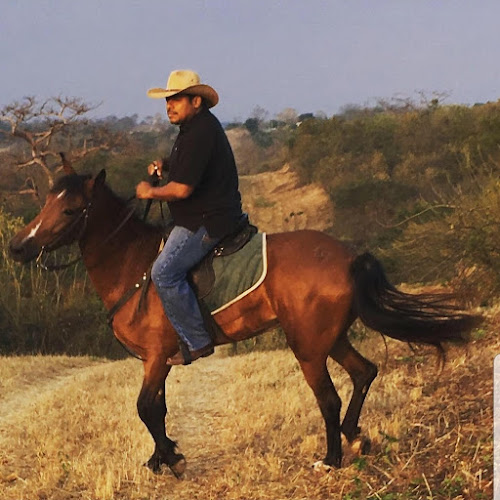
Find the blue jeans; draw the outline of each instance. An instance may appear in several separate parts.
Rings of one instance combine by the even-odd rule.
[[[204,225],[194,232],[180,226],[175,226],[169,236],[162,251],[152,267],[151,276],[168,318],[179,335],[191,351],[200,349],[211,342],[211,338],[205,327],[196,296],[187,279],[188,271],[213,249],[220,239],[209,237]]]

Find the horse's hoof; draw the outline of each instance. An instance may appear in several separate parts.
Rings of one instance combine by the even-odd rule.
[[[186,469],[187,463],[183,455],[179,455],[180,457],[178,461],[174,464],[169,466],[171,471],[177,479],[180,479],[184,473]]]
[[[161,464],[158,458],[154,455],[147,461],[142,465],[144,466],[151,470],[153,473],[158,474],[161,472]]]
[[[330,465],[326,463],[322,460],[318,460],[320,461],[315,462],[312,467],[315,472],[322,473],[328,473],[338,468],[333,465]]]
[[[330,472],[333,468],[333,467],[324,463],[323,460],[320,460],[316,462],[312,466],[315,472]]]
[[[180,479],[185,471],[186,467],[186,462],[185,457],[181,454],[176,454],[168,460],[162,457],[155,453],[144,465],[150,469],[153,473],[158,475],[166,473],[169,469],[177,479]],[[170,462],[175,461],[174,464]]]
[[[365,437],[359,436],[350,443],[350,447],[353,454],[357,456],[365,455],[369,454],[371,447],[371,440]]]

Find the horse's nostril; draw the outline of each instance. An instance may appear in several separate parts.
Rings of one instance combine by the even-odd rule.
[[[22,255],[24,252],[24,247],[18,247],[12,244],[10,244],[9,247],[10,254],[14,257],[18,256],[22,256]]]
[[[36,246],[30,244],[29,241],[22,244],[16,244],[15,242],[11,242],[9,246],[9,252],[12,259],[19,262],[27,262],[33,259],[37,255],[37,251]]]

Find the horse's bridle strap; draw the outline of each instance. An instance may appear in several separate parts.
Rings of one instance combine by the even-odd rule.
[[[42,246],[41,250],[36,260],[37,266],[46,271],[60,270],[65,269],[79,262],[82,258],[81,256],[67,263],[58,265],[49,265],[43,262],[43,255],[48,251],[50,251],[50,247],[57,246],[57,243],[65,238],[77,225],[83,216],[83,221],[82,228],[78,237],[77,242],[81,239],[86,229],[91,203],[90,201],[85,208],[81,211],[79,215],[71,224],[68,229],[61,233],[51,245],[47,246]]]
[[[83,216],[84,220],[80,233],[76,240],[77,241],[81,240],[86,230],[90,209],[92,204],[90,201],[76,219],[72,223],[69,228],[60,235],[57,238],[50,246],[53,247],[74,229]],[[75,259],[67,263],[50,265],[43,262],[43,255],[48,251],[47,247],[42,247],[40,252],[36,260],[38,266],[44,270],[49,271],[62,270],[76,264],[83,259],[81,255]],[[100,244],[102,247],[106,244],[119,232],[132,216],[134,214],[136,207],[132,206],[129,211],[120,223]]]

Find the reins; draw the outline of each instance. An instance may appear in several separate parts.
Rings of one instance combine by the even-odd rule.
[[[76,227],[82,216],[84,217],[82,228],[79,235],[76,239],[76,241],[80,241],[84,234],[87,227],[89,213],[92,203],[90,200],[86,207],[82,211],[79,217],[75,219],[75,220],[68,229],[61,234],[50,246],[52,247],[65,237],[70,234],[72,230]],[[36,260],[37,266],[46,271],[53,271],[67,269],[82,260],[82,255],[67,263],[63,264],[48,264],[43,261],[43,256],[46,254],[47,246],[42,246],[41,250]],[[130,209],[120,223],[100,244],[101,247],[105,245],[119,232],[132,216],[136,210],[136,206],[134,204]],[[136,197],[132,197],[127,200],[128,203]]]

